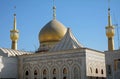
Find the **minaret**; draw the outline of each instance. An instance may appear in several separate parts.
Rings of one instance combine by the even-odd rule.
[[[16,14],[14,14],[14,19],[13,30],[10,31],[10,37],[12,41],[11,49],[16,50],[17,50],[17,43],[19,36],[19,32],[16,28]]]
[[[108,51],[113,51],[114,49],[114,33],[115,35],[114,26],[112,24],[110,13],[110,8],[108,8],[108,26],[106,26],[106,35],[108,39]]]

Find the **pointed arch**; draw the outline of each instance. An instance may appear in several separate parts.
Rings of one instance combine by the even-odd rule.
[[[57,74],[57,71],[54,67],[53,72],[53,74]]]
[[[38,79],[39,77],[40,72],[39,71],[39,67],[35,66],[33,69],[33,71],[34,79]]]
[[[81,70],[79,66],[80,65],[73,65],[72,70],[73,78],[71,79],[81,79]]]
[[[67,74],[68,72],[68,71],[65,67],[63,70],[63,74]]]
[[[43,75],[47,75],[48,73],[46,69],[43,70]]]
[[[29,71],[27,71],[29,70],[25,71],[25,75],[28,76],[29,75]]]
[[[49,75],[49,71],[47,67],[45,66],[43,66],[41,72],[41,74],[42,78],[40,79],[48,79]]]
[[[60,74],[61,72],[61,76],[62,78],[60,79],[69,79],[69,75],[70,71],[69,72],[69,67],[65,65],[63,65],[60,70],[61,70]]]
[[[104,72],[102,68],[101,70],[101,74],[104,74]]]
[[[96,73],[97,74],[98,74],[98,70],[97,67],[95,71]]]
[[[58,66],[52,66],[50,71],[51,79],[58,79],[59,77],[59,71]]]
[[[23,77],[23,79],[30,79],[31,73],[30,69],[28,68],[30,67],[26,67],[24,70]]]

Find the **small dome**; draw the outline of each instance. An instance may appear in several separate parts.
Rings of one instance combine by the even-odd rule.
[[[52,20],[45,25],[41,30],[39,33],[39,42],[42,43],[47,43],[48,44],[52,42],[57,42],[61,40],[65,34],[66,32],[66,27],[61,23],[55,19]]]

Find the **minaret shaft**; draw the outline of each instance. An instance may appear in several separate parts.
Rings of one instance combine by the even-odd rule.
[[[17,41],[12,41],[12,44],[11,49],[17,50]]]
[[[108,49],[109,51],[113,51],[114,49],[114,38],[112,37],[110,38],[108,38]]]

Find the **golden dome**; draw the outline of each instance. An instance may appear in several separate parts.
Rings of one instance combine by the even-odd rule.
[[[42,43],[48,43],[46,44],[53,42],[57,42],[62,39],[66,32],[66,27],[61,23],[55,19],[52,20],[45,25],[41,30],[39,33],[39,42]]]

